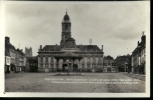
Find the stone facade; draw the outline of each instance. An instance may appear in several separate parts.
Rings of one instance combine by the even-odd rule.
[[[22,50],[23,49],[19,50],[21,49],[16,49],[10,42],[10,38],[9,37],[5,37],[5,72],[11,72],[12,73],[19,72],[25,69],[26,67],[26,59],[25,55]]]
[[[128,72],[129,61],[130,55],[128,54],[126,55],[121,56],[117,56],[116,60],[115,58],[115,64],[117,68],[118,72]]]
[[[16,61],[16,54],[15,50],[16,50],[14,46],[10,43],[10,38],[9,37],[5,37],[5,72],[14,72],[15,71]]]
[[[138,74],[145,74],[145,67],[146,61],[145,63],[146,59],[145,56],[146,58],[146,35],[145,37],[144,32],[141,38],[141,42],[139,44],[139,40],[137,46],[133,52],[132,51],[131,60],[132,72]]]
[[[104,57],[104,62],[103,67],[104,65],[103,69],[103,72],[117,72],[117,69],[115,65],[113,57],[112,57],[108,55],[109,56]]]
[[[32,48],[31,47],[29,48],[25,47],[25,53],[26,57],[32,57]]]
[[[26,71],[26,58],[25,54],[24,54],[22,49],[20,50],[21,49],[16,49],[16,72],[25,71]]]
[[[37,56],[32,56],[34,57],[26,57],[27,59],[27,63],[26,61],[27,67],[27,71],[32,72],[38,72],[38,60]]]
[[[55,60],[55,56],[60,55],[62,55],[67,52],[70,52],[74,54],[79,55],[83,57],[81,60],[77,59],[73,60],[75,61],[71,61],[73,64],[73,68],[76,66],[75,68],[79,69],[79,71],[102,71],[103,67],[103,53],[104,55],[103,48],[103,44],[101,49],[96,45],[76,45],[75,40],[75,39],[71,37],[71,22],[69,17],[67,13],[66,11],[66,14],[63,19],[62,24],[62,33],[61,37],[62,37],[60,44],[61,45],[47,45],[43,47],[40,44],[40,48],[38,51],[38,71],[41,72],[45,72],[58,71],[58,70],[62,71],[63,69],[66,70],[68,68],[63,66],[67,66],[65,61],[63,59],[59,59],[59,61],[58,62],[56,58]]]

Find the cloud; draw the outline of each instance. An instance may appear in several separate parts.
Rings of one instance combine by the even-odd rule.
[[[82,3],[60,3],[46,2],[48,3],[43,3],[19,4],[21,3],[15,4],[6,4],[6,17],[5,21],[6,25],[6,36],[10,36],[11,41],[17,48],[20,42],[21,46],[20,48],[31,47],[33,48],[33,54],[36,55],[40,44],[44,46],[49,45],[60,44],[61,36],[61,23],[67,8],[72,24],[72,37],[75,38],[77,44],[89,44],[89,39],[92,38],[93,42],[92,44],[98,45],[101,49],[101,45],[104,45],[104,51],[106,55],[110,55],[115,57],[119,54],[126,54],[132,52],[136,46],[137,42],[141,37],[142,31],[146,31],[146,5],[150,4],[147,2],[112,2]],[[125,48],[129,48],[128,50]]]

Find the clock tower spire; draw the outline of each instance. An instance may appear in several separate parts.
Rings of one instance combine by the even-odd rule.
[[[71,23],[68,13],[67,15],[67,10],[66,8],[66,13],[63,19],[62,24],[62,30],[61,43],[60,43],[63,48],[65,41],[69,38],[71,38]]]

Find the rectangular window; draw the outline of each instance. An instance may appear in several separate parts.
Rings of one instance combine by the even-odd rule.
[[[92,68],[95,68],[95,65],[92,65]]]
[[[48,68],[48,63],[46,63],[45,66],[45,68]]]
[[[41,65],[41,68],[43,68],[43,63],[39,64]]]
[[[48,57],[46,57],[46,62],[48,62]]]
[[[100,63],[98,66],[98,69],[102,68],[101,67]]]
[[[53,69],[53,64],[51,64],[51,69]]]
[[[82,69],[84,70],[85,69],[85,65],[83,63],[82,65]]]
[[[41,62],[43,62],[43,57],[41,57]]]
[[[88,63],[87,68],[90,69],[90,64],[89,65]]]

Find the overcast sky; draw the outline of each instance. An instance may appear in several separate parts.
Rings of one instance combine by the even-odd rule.
[[[67,8],[68,14],[71,20],[72,26],[71,32],[72,37],[76,40],[76,44],[89,45],[89,39],[92,38],[92,45],[98,45],[101,50],[101,45],[104,45],[104,56],[109,55],[115,58],[118,55],[122,55],[131,54],[134,49],[135,49],[137,45],[137,41],[140,41],[142,35],[142,31],[147,32],[146,27],[146,19],[149,14],[146,8],[149,7],[149,1],[145,2],[146,1],[139,1],[141,2],[135,1],[137,2],[96,2],[88,3],[64,2],[66,3],[61,2],[57,3],[53,2],[31,2],[24,4],[25,3],[9,4],[5,5],[5,36],[10,36],[10,42],[17,48],[19,48],[19,42],[20,44],[20,49],[24,49],[22,50],[25,51],[25,47],[32,47],[33,51],[33,56],[37,55],[38,49],[42,44],[42,46],[49,45],[60,44],[61,36],[61,23]]]

